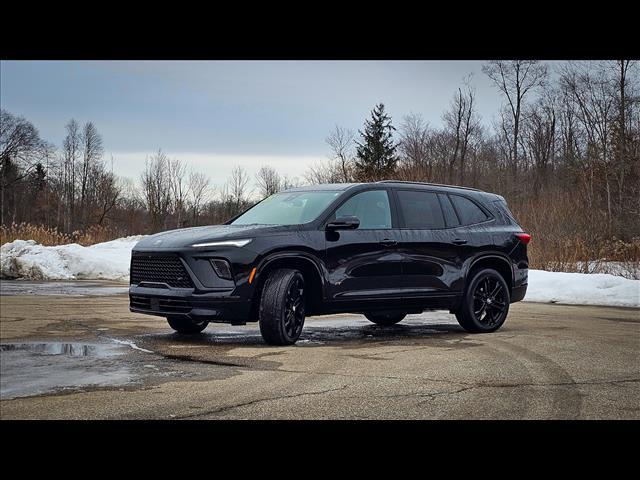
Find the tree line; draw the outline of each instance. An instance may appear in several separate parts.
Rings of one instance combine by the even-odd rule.
[[[638,61],[566,62],[552,70],[542,61],[488,61],[482,69],[503,100],[496,119],[480,118],[472,76],[462,79],[438,125],[428,124],[419,112],[408,112],[395,126],[383,103],[376,105],[360,130],[337,125],[326,138],[330,158],[325,162],[308,167],[303,183],[357,182],[393,179],[459,184],[503,194],[523,226],[533,233],[532,254],[539,265],[553,269],[564,263],[599,258],[618,248],[640,260],[640,78]],[[150,233],[169,228],[221,223],[250,206],[256,195],[261,198],[300,183],[265,165],[254,175],[255,190],[250,187],[251,176],[241,167],[236,167],[225,184],[215,189],[206,173],[195,171],[180,159],[170,159],[161,149],[147,158],[144,171],[137,181],[116,176],[104,156],[102,137],[93,123],[68,122],[60,150],[40,138],[36,128],[27,120],[2,109],[0,134],[0,169],[2,185],[2,225],[24,222],[44,225],[68,232],[97,225],[109,227],[119,234]]]
[[[639,276],[640,245],[640,79],[638,62],[622,60],[595,62],[567,62],[552,72],[542,61],[491,61],[483,65],[483,72],[501,95],[502,103],[498,117],[491,122],[481,118],[477,110],[476,92],[469,77],[453,92],[449,108],[442,115],[442,124],[430,126],[419,113],[407,113],[396,130],[382,104],[375,107],[361,132],[337,125],[325,140],[331,151],[331,159],[310,169],[306,179],[313,183],[367,181],[393,178],[402,180],[457,184],[495,192],[504,196],[522,225],[534,234],[531,250],[534,265],[552,269],[565,269],[578,264],[583,271],[593,271],[595,260],[632,259]]]
[[[255,174],[255,188],[250,188],[250,175],[240,165],[234,168],[225,184],[217,190],[207,174],[189,167],[188,163],[170,157],[160,149],[146,158],[144,169],[137,181],[113,173],[113,160],[105,160],[102,135],[91,121],[81,125],[72,118],[65,127],[66,134],[59,149],[41,138],[35,126],[29,121],[3,109],[0,113],[0,139],[1,225],[6,227],[18,224],[40,225],[68,234],[102,226],[117,235],[152,233],[172,228],[221,223],[243,211],[255,202],[255,196],[262,198],[297,184],[297,180],[278,173],[272,166],[262,166]]]

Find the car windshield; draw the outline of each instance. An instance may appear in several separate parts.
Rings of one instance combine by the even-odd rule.
[[[302,224],[310,222],[317,218],[342,191],[302,191],[300,192],[286,192],[273,194],[262,201],[230,223],[236,225],[261,224],[290,225]]]

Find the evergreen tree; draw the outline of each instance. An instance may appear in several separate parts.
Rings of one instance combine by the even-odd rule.
[[[364,132],[359,131],[363,143],[357,142],[357,157],[355,163],[357,180],[362,181],[370,181],[388,178],[394,173],[397,161],[396,150],[397,146],[392,140],[392,131],[396,129],[391,125],[391,118],[384,112],[384,104],[380,103],[371,111],[371,119],[365,120]]]

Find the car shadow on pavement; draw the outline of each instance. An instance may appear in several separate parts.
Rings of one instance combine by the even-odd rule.
[[[248,347],[255,348],[294,348],[325,347],[366,348],[376,344],[395,345],[426,345],[443,348],[463,348],[479,345],[472,341],[469,334],[457,325],[446,323],[440,324],[402,324],[391,326],[361,325],[330,327],[326,326],[313,326],[305,327],[299,340],[294,346],[274,347],[266,344],[255,324],[249,327],[209,326],[201,335],[184,335],[172,333],[145,334],[143,340],[147,348],[157,351],[158,347],[190,350],[205,347],[225,349]]]

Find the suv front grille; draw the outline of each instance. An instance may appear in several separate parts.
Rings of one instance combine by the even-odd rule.
[[[140,254],[136,255],[132,255],[130,273],[130,284],[139,284],[142,282],[159,283],[163,283],[175,288],[193,288],[194,286],[192,281],[180,259],[175,255],[149,255]]]

